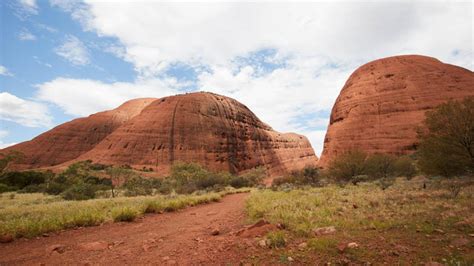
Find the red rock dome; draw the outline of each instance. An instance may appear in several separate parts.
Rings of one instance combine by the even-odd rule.
[[[92,149],[106,137],[130,119],[139,114],[144,107],[151,103],[155,99],[149,98],[147,99],[137,99],[129,101],[117,108],[113,110],[97,113],[85,118],[80,118],[60,125],[36,137],[30,141],[23,142],[0,151],[2,153],[6,153],[11,150],[19,151],[25,155],[20,165],[15,165],[15,169],[27,169],[52,166],[60,164],[76,158],[82,154]]]
[[[474,73],[466,69],[456,66],[443,63],[436,59],[424,56],[412,55],[391,57],[377,60],[366,64],[357,69],[349,78],[340,93],[333,107],[321,157],[320,165],[325,166],[339,154],[351,149],[358,149],[371,153],[409,154],[415,151],[418,143],[417,138],[417,128],[422,126],[425,116],[425,112],[448,100],[462,99],[467,96],[474,96]]]
[[[16,145],[7,149],[21,151],[26,155],[29,168],[54,165],[66,162],[89,160],[99,163],[117,165],[129,165],[135,168],[153,168],[156,172],[166,173],[174,161],[196,162],[212,170],[237,173],[263,165],[272,176],[280,175],[285,172],[302,168],[307,165],[317,164],[317,158],[308,140],[303,136],[291,133],[278,133],[261,121],[244,105],[230,98],[210,93],[190,93],[157,99],[140,99],[131,101],[114,110],[96,114],[86,118],[78,119],[60,126],[39,136],[31,141]],[[42,143],[47,143],[47,148]]]

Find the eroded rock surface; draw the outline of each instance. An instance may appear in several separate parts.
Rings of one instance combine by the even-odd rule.
[[[410,154],[415,151],[418,143],[417,138],[417,128],[421,126],[425,117],[425,112],[448,100],[455,100],[474,95],[474,73],[463,68],[443,63],[436,59],[424,56],[410,55],[385,58],[368,63],[362,66],[353,73],[344,86],[333,108],[321,158],[320,165],[325,166],[339,154],[351,149],[358,149],[371,153]]]
[[[210,169],[217,171],[222,170],[237,173],[259,166],[265,166],[271,174],[277,174],[286,171],[302,168],[306,165],[316,163],[317,159],[309,142],[304,136],[291,133],[284,134],[276,132],[260,120],[244,105],[231,98],[209,93],[191,93],[158,99],[154,101],[137,116],[116,130],[90,151],[78,158],[82,160],[89,159],[106,164],[128,164],[137,168],[150,167],[160,172],[167,172],[171,164],[176,161],[200,163]]]
[[[7,153],[11,150],[19,151],[25,155],[20,164],[12,165],[17,169],[27,169],[52,166],[60,164],[76,158],[82,154],[92,149],[107,136],[130,119],[139,114],[143,108],[156,99],[151,98],[130,100],[113,110],[97,113],[88,117],[76,119],[58,126],[36,137],[30,141],[23,142],[0,151],[2,153]]]
[[[308,140],[303,136],[292,133],[278,133],[261,121],[244,105],[230,98],[210,93],[190,93],[157,99],[140,99],[131,101],[114,110],[96,114],[86,118],[77,119],[59,126],[30,141],[8,148],[22,152],[27,156],[22,167],[32,168],[72,163],[73,161],[88,160],[99,163],[117,165],[129,165],[138,169],[151,168],[160,173],[166,173],[172,164],[177,161],[198,163],[216,171],[222,170],[237,173],[260,166],[266,167],[269,174],[273,176],[289,171],[302,168],[307,165],[316,165],[317,159]]]

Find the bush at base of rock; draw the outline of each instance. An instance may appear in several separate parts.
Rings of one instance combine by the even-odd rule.
[[[321,186],[322,184],[321,179],[318,168],[312,166],[308,166],[299,171],[292,171],[289,175],[273,179],[272,186],[281,186],[285,184],[297,186],[306,186],[304,185],[313,186]]]
[[[142,178],[144,177],[135,176],[130,179],[125,181],[125,182],[122,186],[123,189],[125,189],[125,196],[139,196],[152,195],[153,193],[153,189],[155,185],[153,181],[154,180]]]
[[[461,101],[451,101],[440,105],[435,109],[426,113],[426,118],[424,123],[427,129],[426,132],[420,132],[420,144],[417,153],[418,159],[418,165],[423,173],[430,175],[441,175],[446,177],[450,177],[458,175],[469,175],[474,173],[474,97],[468,97]]]
[[[218,190],[227,186],[231,186],[237,188],[255,186],[259,184],[265,176],[265,170],[262,168],[257,168],[246,172],[239,176],[236,176],[226,172],[214,173],[209,171],[198,164],[192,163],[175,163],[172,167],[170,176],[165,178],[162,183],[160,190],[165,190],[169,191],[173,190],[181,194],[190,193],[201,190]]]
[[[399,176],[403,176],[409,179],[415,175],[416,171],[413,160],[406,156],[397,157],[393,155],[385,154],[379,154],[367,155],[364,151],[352,150],[341,155],[331,162],[328,170],[327,171],[327,175],[342,184],[350,182],[355,185],[360,182],[378,180],[384,179],[380,182],[387,184],[394,178]],[[385,189],[385,185],[380,186]]]
[[[95,198],[95,194],[96,190],[93,185],[85,183],[81,183],[79,184],[75,184],[70,187],[62,193],[62,197],[66,200],[84,200],[91,199]]]
[[[99,164],[95,164],[90,161],[81,161],[71,165],[61,173],[27,171],[23,172],[7,172],[0,175],[0,193],[12,191],[31,193],[45,193],[53,195],[60,195],[67,200],[82,200],[91,199],[97,196],[104,198],[120,195],[125,196],[144,196],[156,193],[167,194],[174,192],[182,194],[188,194],[198,191],[220,191],[229,186],[236,188],[258,186],[265,176],[265,171],[262,167],[250,170],[239,176],[225,172],[215,173],[208,170],[198,164],[188,163],[177,163],[173,166],[170,176],[163,178],[146,178],[126,166],[125,167],[107,166]]]
[[[33,186],[43,184],[53,175],[51,172],[27,171],[21,172],[11,171],[13,172],[6,172],[0,175],[0,184],[3,184],[5,190],[8,186],[9,191],[21,190],[22,189],[29,186]]]

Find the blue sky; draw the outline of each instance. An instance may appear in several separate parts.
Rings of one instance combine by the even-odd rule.
[[[129,99],[140,97],[161,97],[183,92],[202,90],[214,92],[235,98],[245,104],[274,129],[286,132],[291,131],[307,135],[317,153],[321,152],[331,107],[348,76],[360,65],[378,58],[401,54],[421,54],[435,57],[445,62],[473,69],[473,50],[472,2],[432,2],[400,1],[381,2],[344,1],[295,3],[180,3],[149,1],[115,1],[7,0],[0,2],[0,147],[28,140],[57,125],[72,119],[115,107]]]

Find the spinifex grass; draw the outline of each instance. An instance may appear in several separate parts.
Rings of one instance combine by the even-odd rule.
[[[317,188],[300,189],[288,191],[278,191],[266,190],[253,192],[247,202],[246,209],[250,219],[255,220],[264,218],[273,223],[279,223],[284,225],[291,231],[301,236],[309,236],[314,228],[325,226],[334,226],[340,229],[358,229],[363,228],[384,229],[396,227],[411,227],[429,231],[439,228],[449,226],[464,219],[474,217],[474,184],[467,182],[463,185],[461,193],[456,197],[451,196],[448,188],[451,181],[440,182],[428,181],[428,189],[423,189],[423,184],[416,180],[408,181],[399,179],[393,187],[383,190],[371,183],[363,183],[357,186],[349,185],[343,188],[336,186]]]
[[[244,189],[239,190],[228,190],[218,193],[206,193],[202,194],[157,196],[124,197],[105,199],[98,199],[82,201],[65,201],[58,197],[39,194],[20,194],[8,193],[0,194],[0,235],[10,235],[14,237],[31,237],[58,230],[81,226],[92,226],[100,224],[107,221],[132,221],[146,213],[159,213],[165,211],[175,211],[187,207],[210,202],[219,201],[223,195],[244,191]]]
[[[450,250],[446,248],[452,240],[463,238],[468,240],[457,260],[459,262],[468,262],[472,261],[474,242],[471,235],[474,231],[474,183],[472,178],[466,177],[462,179],[445,180],[439,179],[435,180],[418,178],[408,181],[399,177],[394,185],[384,190],[373,183],[362,183],[356,186],[348,185],[344,187],[332,186],[317,188],[305,188],[281,191],[265,190],[253,191],[247,201],[246,210],[249,218],[252,222],[263,218],[274,224],[281,224],[287,231],[290,246],[306,241],[307,248],[301,251],[304,255],[322,262],[332,261],[336,262],[348,256],[359,263],[368,261],[375,262],[382,256],[387,264],[404,261],[400,264],[414,264],[435,258],[439,260],[451,258],[458,250],[454,248]],[[335,233],[321,236],[313,233],[314,228],[333,226],[337,229]],[[356,241],[360,247],[340,252],[341,245]],[[461,192],[455,195],[450,188],[453,185],[461,186]],[[296,243],[290,243],[293,238]]]

